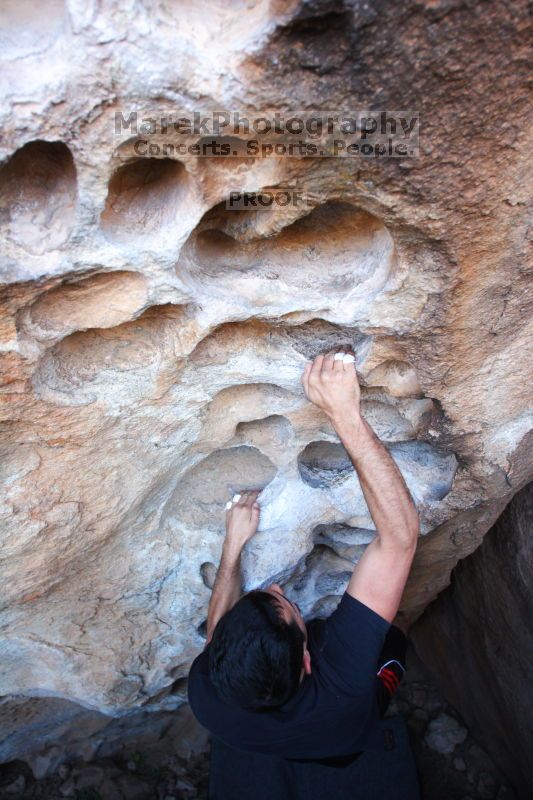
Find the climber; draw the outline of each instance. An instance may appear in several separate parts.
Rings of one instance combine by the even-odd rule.
[[[206,648],[193,664],[189,678],[189,698],[193,714],[212,734],[210,797],[223,800],[316,798],[373,796],[367,786],[363,795],[355,794],[354,781],[361,787],[361,763],[372,763],[360,755],[383,751],[383,732],[379,722],[405,670],[406,635],[394,624],[416,548],[419,530],[417,511],[397,466],[360,413],[360,390],[352,352],[344,350],[319,356],[306,366],[302,381],[307,399],[326,414],[354,464],[377,534],[357,563],[338,607],[328,619],[305,622],[300,611],[277,583],[241,596],[240,558],[242,549],[257,531],[260,513],[257,491],[248,491],[235,498],[226,514],[226,538],[208,610]]]

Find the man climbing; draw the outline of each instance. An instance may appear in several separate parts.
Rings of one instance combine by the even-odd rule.
[[[208,610],[206,648],[191,667],[188,698],[196,718],[212,733],[210,797],[216,800],[306,799],[416,797],[415,790],[405,795],[394,785],[375,794],[362,770],[382,768],[366,754],[384,752],[383,735],[380,719],[404,672],[405,635],[393,625],[417,545],[419,529],[417,511],[397,466],[360,413],[360,391],[353,358],[343,352],[317,356],[306,368],[301,379],[307,398],[327,415],[354,464],[377,534],[355,567],[339,606],[327,620],[315,620],[306,625],[300,612],[277,584],[241,596],[240,558],[242,549],[257,530],[260,512],[256,492],[244,492],[227,513],[223,552]]]

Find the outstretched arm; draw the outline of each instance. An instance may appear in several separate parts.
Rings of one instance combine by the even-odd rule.
[[[256,533],[259,522],[260,508],[257,501],[258,491],[250,491],[242,493],[240,500],[229,509],[226,516],[226,536],[224,541],[221,559],[209,603],[207,622],[207,644],[210,641],[216,626],[221,617],[234,606],[241,596],[241,553],[245,543]]]
[[[307,365],[302,381],[308,399],[323,410],[328,415],[356,470],[367,505],[376,527],[378,535],[367,548],[354,570],[347,589],[348,593],[391,622],[396,615],[415,552],[419,531],[418,514],[402,476],[393,460],[360,413],[360,392],[354,364],[334,359],[335,353],[325,356],[318,356],[312,364]]]

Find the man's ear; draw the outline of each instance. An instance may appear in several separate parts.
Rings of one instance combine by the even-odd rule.
[[[303,667],[305,674],[310,675],[312,671],[311,664],[311,657],[309,652],[307,648],[304,648],[303,661]]]

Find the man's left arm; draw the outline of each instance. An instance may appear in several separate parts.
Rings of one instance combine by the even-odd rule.
[[[221,559],[209,604],[207,622],[207,644],[209,643],[218,622],[235,604],[241,596],[241,553],[244,546],[256,532],[259,523],[260,507],[257,498],[259,491],[248,491],[242,493],[241,498],[228,511],[226,517],[226,532]]]

